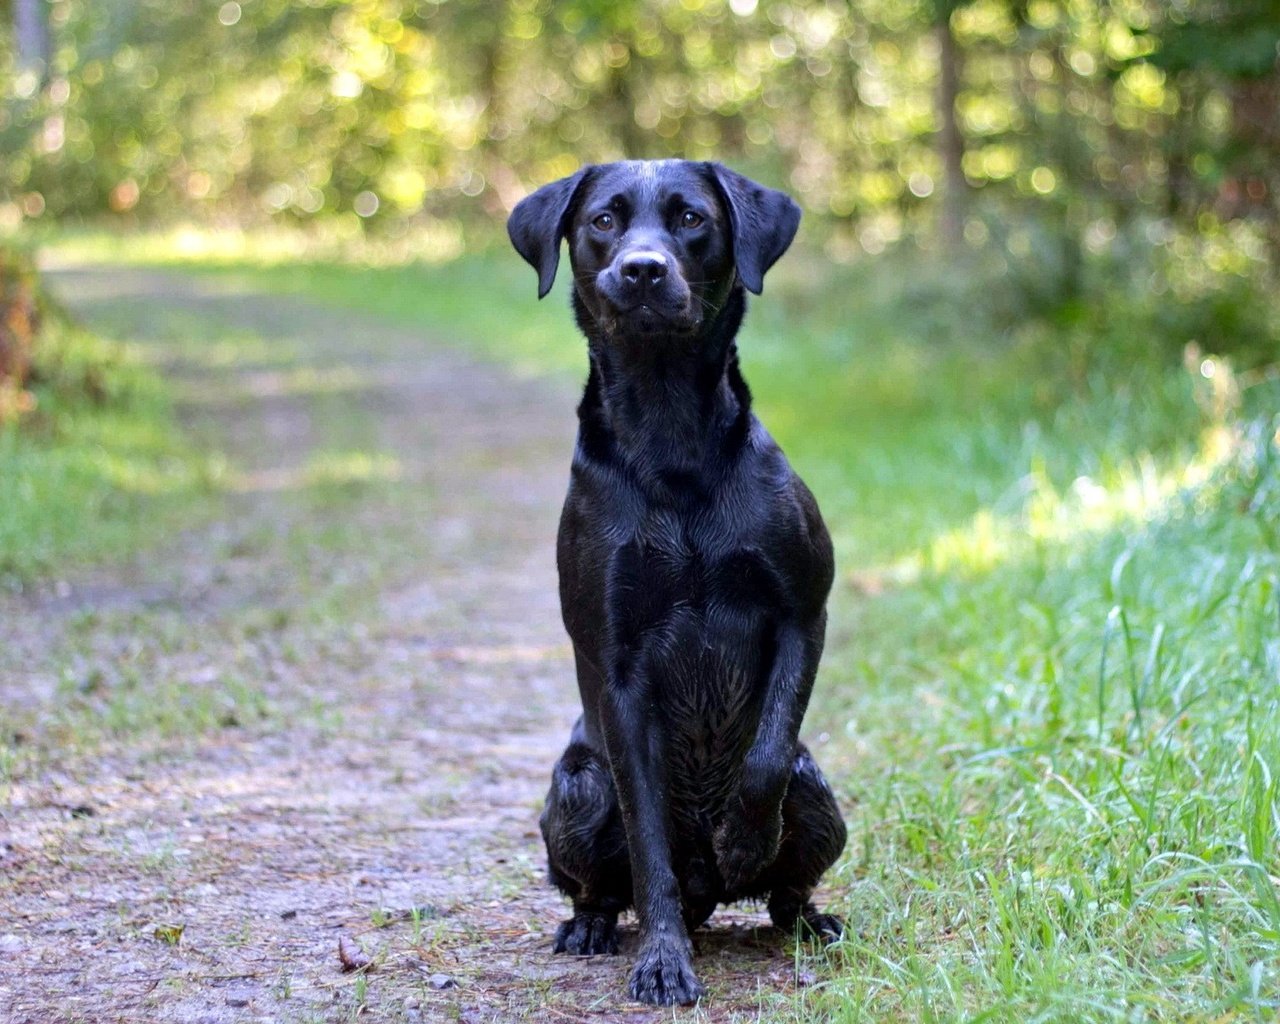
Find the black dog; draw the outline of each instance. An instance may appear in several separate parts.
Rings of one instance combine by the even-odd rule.
[[[794,201],[716,164],[661,160],[591,166],[536,191],[516,207],[507,225],[514,247],[539,273],[539,298],[552,288],[562,237],[569,240],[576,320],[589,340],[590,368],[557,548],[563,618],[573,643],[583,713],[557,766],[541,823],[553,883],[573,899],[574,915],[558,929],[554,949],[577,954],[617,953],[617,914],[634,903],[643,942],[629,988],[636,999],[655,1004],[694,1003],[703,991],[692,970],[689,931],[704,923],[719,902],[765,897],[774,925],[791,931],[799,921],[822,938],[839,937],[844,925],[809,902],[812,889],[843,848],[847,834],[832,794],[813,759],[797,738],[824,643],[825,603],[833,576],[832,546],[814,499],[752,412],[733,341],[745,311],[744,288],[760,294],[763,275],[791,244],[801,215]]]

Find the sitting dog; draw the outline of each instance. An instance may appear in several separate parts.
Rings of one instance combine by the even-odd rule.
[[[516,206],[507,224],[511,242],[538,273],[540,299],[552,288],[562,238],[569,240],[575,318],[588,340],[590,367],[557,547],[562,613],[573,646],[583,711],[554,772],[541,824],[552,882],[573,900],[573,917],[558,928],[554,950],[582,955],[616,953],[618,912],[634,905],[642,940],[629,992],[650,1004],[693,1003],[704,992],[693,971],[689,931],[705,923],[718,903],[761,897],[775,925],[790,932],[798,923],[825,940],[840,936],[844,925],[809,902],[813,887],[842,851],[847,833],[829,786],[798,736],[824,643],[826,599],[834,576],[831,542],[814,499],[755,416],[734,339],[745,312],[744,289],[760,294],[764,274],[790,246],[801,214],[793,200],[712,162],[628,161],[584,168],[531,194]]]

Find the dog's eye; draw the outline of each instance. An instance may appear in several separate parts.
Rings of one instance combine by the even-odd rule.
[[[604,231],[610,230],[613,227],[614,221],[613,215],[607,212],[601,214],[594,219],[592,223],[598,229]]]
[[[691,210],[687,210],[682,215],[680,222],[681,227],[688,229],[696,228],[703,223],[704,218],[697,213]]]

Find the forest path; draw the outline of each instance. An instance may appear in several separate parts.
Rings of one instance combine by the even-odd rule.
[[[204,510],[127,564],[102,567],[0,601],[0,718],[20,741],[18,764],[0,768],[0,1022],[464,1020],[670,1020],[670,1016],[629,1004],[624,991],[636,933],[626,928],[622,956],[575,960],[550,954],[550,937],[566,908],[545,881],[536,813],[576,710],[570,654],[559,619],[553,560],[554,531],[574,432],[573,390],[554,381],[524,380],[403,327],[258,291],[251,276],[195,276],[139,269],[63,266],[47,276],[59,298],[96,331],[128,340],[172,382],[184,428],[221,468]],[[794,1006],[794,963],[759,913],[722,913],[697,937],[699,970],[712,995],[689,1019],[757,1019],[762,1009]],[[341,971],[339,944],[374,961],[368,973]]]

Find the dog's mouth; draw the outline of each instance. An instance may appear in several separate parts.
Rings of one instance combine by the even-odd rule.
[[[642,303],[614,311],[605,326],[611,333],[635,336],[654,335],[683,335],[693,333],[701,323],[687,310],[673,311],[646,303]]]

